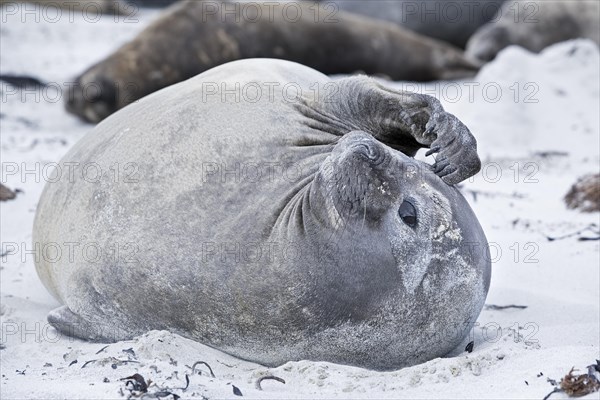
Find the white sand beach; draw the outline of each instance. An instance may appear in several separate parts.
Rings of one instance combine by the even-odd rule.
[[[60,335],[46,322],[47,313],[60,305],[39,281],[34,266],[31,237],[35,209],[49,170],[92,127],[64,111],[64,88],[76,74],[98,61],[139,32],[158,12],[140,10],[132,24],[106,15],[93,22],[77,13],[71,19],[66,16],[53,20],[9,13],[2,7],[0,73],[32,76],[50,84],[44,88],[18,90],[3,82],[0,115],[2,184],[21,191],[15,200],[1,203],[0,219],[1,373],[0,395],[4,399],[123,399],[131,394],[124,378],[137,374],[152,381],[145,398],[158,398],[168,391],[184,398],[215,399],[240,398],[275,399],[398,399],[402,398],[541,399],[555,388],[547,379],[560,380],[573,366],[582,373],[600,357],[600,240],[579,240],[598,236],[600,214],[567,210],[563,198],[573,183],[582,175],[599,172],[600,160],[600,52],[593,42],[582,40],[559,43],[536,55],[514,46],[506,49],[471,81],[422,83],[386,82],[386,86],[417,90],[439,97],[445,108],[463,121],[478,139],[483,171],[460,187],[478,217],[491,245],[492,281],[486,305],[467,341],[451,355],[397,371],[378,372],[323,362],[297,361],[273,369],[244,361],[166,331],[154,331],[133,340],[109,344],[90,343]],[[255,384],[260,377],[273,375],[286,381],[264,380],[260,391]],[[468,341],[474,341],[473,352],[463,351]],[[569,398],[565,393],[554,393],[550,399]],[[584,397],[598,400],[600,391]],[[214,377],[204,363],[190,369],[199,360],[211,367]]]

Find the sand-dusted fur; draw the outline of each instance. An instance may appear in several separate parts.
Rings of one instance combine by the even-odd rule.
[[[476,141],[466,127],[430,96],[391,90],[364,76],[333,81],[309,67],[281,60],[257,59],[231,62],[149,96],[112,115],[76,144],[61,161],[61,168],[73,162],[83,167],[68,178],[46,185],[36,213],[33,241],[41,251],[55,243],[77,243],[58,260],[41,257],[35,266],[45,286],[65,305],[49,314],[49,321],[62,332],[91,340],[121,340],[158,328],[173,331],[237,356],[272,366],[299,359],[322,360],[377,369],[392,369],[443,356],[466,336],[483,306],[491,275],[485,236],[471,208],[453,185],[479,171]],[[410,157],[422,146],[438,153],[437,165],[429,166]],[[106,173],[82,172],[87,164]]]

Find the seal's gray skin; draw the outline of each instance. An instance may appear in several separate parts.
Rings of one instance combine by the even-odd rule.
[[[499,51],[510,45],[517,45],[534,52],[539,52],[549,45],[566,40],[580,38],[588,38],[600,45],[600,2],[595,0],[557,1],[550,0],[544,1],[516,0],[505,3],[492,21],[479,29],[468,41],[466,51],[467,56],[474,61],[486,62],[494,59]]]
[[[136,10],[134,7],[164,7],[177,1],[175,0],[51,0],[0,0],[0,5],[7,5],[13,3],[12,7],[18,3],[31,3],[43,5],[45,7],[60,8],[73,11],[83,11],[87,14],[99,13],[103,14],[133,16]]]
[[[470,36],[481,26],[490,21],[505,0],[468,0],[458,1],[436,0],[378,0],[374,1],[348,0],[322,0],[326,3],[334,3],[341,10],[363,15],[378,19],[390,21],[420,34],[448,42],[460,48],[464,48]]]
[[[91,122],[97,122],[126,105],[150,93],[193,76],[221,64],[239,59],[271,57],[299,62],[327,74],[363,72],[369,74],[384,74],[395,80],[418,80],[451,79],[474,75],[479,67],[464,58],[462,51],[442,42],[413,33],[392,23],[343,12],[309,2],[286,3],[278,2],[239,4],[223,1],[193,1],[181,1],[167,9],[162,16],[134,39],[107,58],[81,74],[67,96],[67,110]]]
[[[49,314],[48,321],[60,331],[89,340],[123,340],[153,329],[167,329],[242,358],[273,366],[292,360],[321,360],[383,370],[414,364],[446,354],[467,334],[482,308],[489,284],[490,264],[485,258],[486,239],[477,219],[457,189],[450,185],[477,173],[480,165],[473,136],[459,120],[443,111],[438,101],[426,95],[388,90],[364,75],[335,81],[311,69],[288,61],[263,59],[232,62],[148,96],[107,118],[72,148],[60,163],[62,170],[77,165],[57,183],[48,183],[39,202],[34,226],[34,246],[51,255],[37,259],[37,272],[48,289],[65,305]],[[433,167],[409,157],[422,147],[439,147],[438,165]],[[61,245],[64,253],[57,261],[52,244]]]
[[[160,8],[168,6],[176,2],[178,0],[126,0],[128,3],[139,7],[156,8]]]
[[[51,9],[59,8],[69,10],[69,12],[78,11],[85,12],[85,15],[92,15],[96,13],[100,14],[117,15],[130,15],[134,10],[130,4],[123,0],[54,0],[50,1],[46,0],[0,0],[0,6],[7,6],[7,12],[13,12],[17,6],[20,11],[21,6],[17,3],[31,3],[38,4],[46,8],[39,12],[50,13],[47,15],[55,15]],[[27,9],[30,13],[34,9]],[[49,6],[50,11],[47,10]]]

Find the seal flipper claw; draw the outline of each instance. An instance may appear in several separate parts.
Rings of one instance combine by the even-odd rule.
[[[459,174],[458,173],[458,168],[456,167],[448,167],[443,172],[445,173],[442,175],[438,174],[446,184],[450,185],[454,185],[460,183],[462,180]]]
[[[50,324],[61,333],[70,336],[90,341],[97,341],[112,342],[121,339],[125,339],[129,335],[125,335],[117,328],[97,322],[92,323],[71,311],[66,305],[53,310],[48,314],[47,319]]]
[[[443,161],[439,162],[437,162],[434,166],[434,172],[439,175],[444,169],[450,165],[450,162],[446,160]]]
[[[434,112],[427,123],[426,122],[425,130],[423,133],[424,137],[430,135],[434,133],[437,127],[437,121],[439,118],[439,112]]]
[[[431,148],[425,153],[425,156],[429,156],[440,151],[441,147],[440,146],[436,146]]]
[[[426,157],[437,151],[438,155],[434,168],[434,172],[441,177],[445,177],[444,181],[449,184],[453,184],[458,183],[476,174],[480,170],[481,164],[480,160],[477,154],[477,144],[475,139],[465,125],[453,115],[448,113],[434,113],[428,123],[437,128],[433,134],[437,137],[431,144],[431,149],[426,153]],[[443,170],[451,166],[453,170],[445,171]],[[442,176],[441,171],[445,172]]]
[[[453,173],[454,172],[456,172],[458,168],[455,166],[447,166],[437,172],[437,175],[442,178],[446,177]]]

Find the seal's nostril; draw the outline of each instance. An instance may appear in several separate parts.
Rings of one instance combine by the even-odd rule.
[[[351,148],[353,152],[365,158],[370,161],[374,165],[379,165],[384,161],[385,157],[385,153],[382,148],[375,143],[371,141],[362,141],[352,144]]]
[[[367,145],[363,143],[357,143],[359,144],[355,145],[355,151],[368,157],[371,158],[373,154],[373,150]]]

